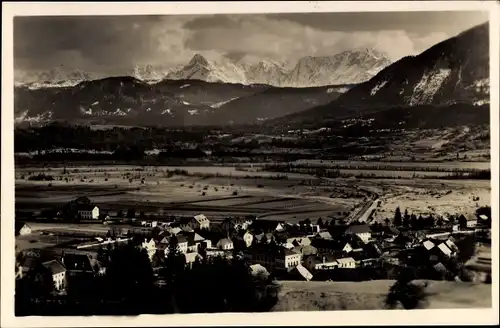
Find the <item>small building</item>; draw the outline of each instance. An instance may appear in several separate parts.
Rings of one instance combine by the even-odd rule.
[[[84,205],[80,205],[78,208],[77,214],[80,219],[85,220],[98,220],[99,218],[99,207],[94,205],[86,204]]]
[[[146,250],[147,253],[150,260],[152,260],[153,257],[157,250],[155,241],[152,237],[148,242],[146,238],[143,242],[142,241],[141,247]]]
[[[32,230],[30,226],[27,224],[23,222],[17,221],[15,221],[15,234],[16,236],[21,235],[26,235],[31,234]]]
[[[351,257],[346,257],[348,258],[341,258],[337,259],[338,265],[339,268],[348,269],[352,269],[356,267],[356,261],[355,259]]]
[[[229,238],[222,238],[224,239],[220,239],[216,245],[217,247],[218,248],[222,250],[230,250],[234,249],[234,246],[232,240]]]
[[[193,216],[195,217],[181,219],[180,224],[180,228],[182,229],[189,228],[194,230],[205,229],[209,229],[210,225],[210,221],[207,219],[205,215],[201,214],[197,215]]]
[[[192,252],[184,254],[185,258],[185,262],[187,266],[192,267],[193,263],[194,263],[198,260],[202,260],[202,256],[197,252]]]
[[[370,241],[371,237],[371,231],[372,233],[370,226],[366,224],[361,224],[359,225],[352,225],[347,228],[345,232],[346,235],[355,235],[359,238],[364,242],[367,243]]]
[[[301,263],[301,255],[291,250],[281,248],[276,252],[275,256],[275,260],[274,267],[278,269],[288,269],[296,266]]]
[[[314,271],[325,270],[330,270],[335,268],[339,265],[337,261],[337,258],[331,254],[319,254],[321,255],[317,255],[307,256],[304,262],[305,266],[310,270]]]
[[[43,266],[49,270],[52,274],[53,281],[54,281],[55,288],[58,292],[66,288],[66,269],[59,261],[55,260],[50,260],[52,261],[45,262],[44,261]]]

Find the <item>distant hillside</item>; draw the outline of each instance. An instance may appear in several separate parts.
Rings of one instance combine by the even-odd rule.
[[[250,124],[296,112],[330,102],[351,86],[337,86],[313,88],[277,88],[261,84],[248,85],[223,83],[211,83],[198,80],[164,80],[157,83],[148,83],[129,76],[122,76],[82,82],[74,86],[41,88],[33,89],[24,86],[16,87],[14,93],[15,121],[17,125],[42,124],[56,120],[74,121],[84,124],[145,125],[174,126],[191,125],[201,125]]]
[[[454,37],[437,44],[417,56],[406,57],[387,67],[370,80],[357,86],[338,99],[337,104],[360,107],[395,106],[440,105],[448,105],[456,103],[465,103],[473,105],[481,105],[489,102],[489,25],[486,23],[468,30]]]
[[[302,111],[312,107],[328,103],[334,100],[351,87],[349,86],[332,86],[328,87],[300,88],[272,88],[259,93],[255,93],[247,96],[235,99],[224,104],[214,112],[211,118],[211,123],[226,124],[249,124],[263,121]]]
[[[489,47],[488,24],[482,24],[434,46],[417,56],[406,57],[380,71],[377,75],[368,81],[357,85],[338,97],[334,102],[282,118],[268,124],[292,125],[296,126],[306,123],[321,124],[325,121],[348,117],[361,117],[371,113],[392,110],[391,114],[400,116],[397,111],[414,113],[420,121],[440,121],[451,126],[466,119],[483,122],[489,122],[489,112],[482,109],[489,108]],[[432,108],[431,112],[416,113],[417,109]],[[449,109],[460,108],[461,110],[457,115]]]

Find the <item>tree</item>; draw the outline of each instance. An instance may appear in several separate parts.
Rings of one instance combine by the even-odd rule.
[[[427,294],[425,291],[426,284],[422,286],[411,283],[415,276],[414,270],[408,267],[404,269],[399,275],[396,282],[390,289],[385,301],[387,306],[390,308],[394,308],[400,302],[405,309],[415,309],[421,307],[425,304],[427,298]]]
[[[467,227],[467,220],[464,215],[460,215],[458,219],[460,229],[463,230],[465,230]]]
[[[401,212],[399,207],[397,207],[395,211],[394,220],[394,225],[397,226],[401,226],[402,224],[402,219]]]
[[[119,218],[123,218],[124,216],[123,210],[119,210],[117,213],[117,215]]]
[[[387,226],[390,224],[390,219],[389,218],[385,218],[385,220],[384,221]]]
[[[322,218],[319,218],[317,222],[317,225],[322,228],[324,225]]]
[[[131,208],[130,208],[127,213],[127,217],[130,218],[134,218],[136,214],[135,211],[135,209]]]

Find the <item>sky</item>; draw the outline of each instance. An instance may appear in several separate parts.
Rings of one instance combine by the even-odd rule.
[[[488,17],[486,12],[353,12],[349,13],[310,13],[227,15],[201,15],[193,16],[181,15],[159,16],[45,16],[15,17],[14,22],[14,67],[16,72],[42,71],[58,68],[68,71],[77,70],[107,75],[123,74],[131,71],[136,65],[169,68],[188,63],[192,56],[198,53],[213,61],[228,58],[235,61],[254,62],[267,59],[283,61],[293,66],[302,56],[328,56],[347,50],[370,48],[384,52],[394,61],[404,56],[418,54],[433,45],[476,25],[486,22]]]

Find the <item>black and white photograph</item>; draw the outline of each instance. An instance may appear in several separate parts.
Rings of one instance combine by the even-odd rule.
[[[2,105],[3,129],[11,127],[9,152],[2,150],[2,165],[12,157],[10,172],[2,173],[2,229],[6,220],[10,227],[2,230],[2,243],[9,237],[12,254],[4,249],[1,256],[11,262],[12,309],[16,318],[55,317],[166,315],[201,314],[292,312],[331,312],[332,318],[346,310],[381,310],[405,315],[413,310],[490,309],[497,307],[498,273],[491,260],[498,257],[498,206],[498,180],[498,157],[498,143],[498,103],[498,71],[493,84],[492,68],[498,69],[498,58],[490,58],[493,37],[498,56],[498,31],[492,28],[495,4],[480,2],[466,10],[442,9],[391,10],[391,2],[385,2],[386,11],[357,9],[355,1],[343,5],[351,10],[277,11],[225,12],[176,12],[178,3],[168,12],[144,12],[57,13],[17,14],[11,17],[12,47],[10,106]],[[11,193],[10,213],[5,210],[4,193]]]

